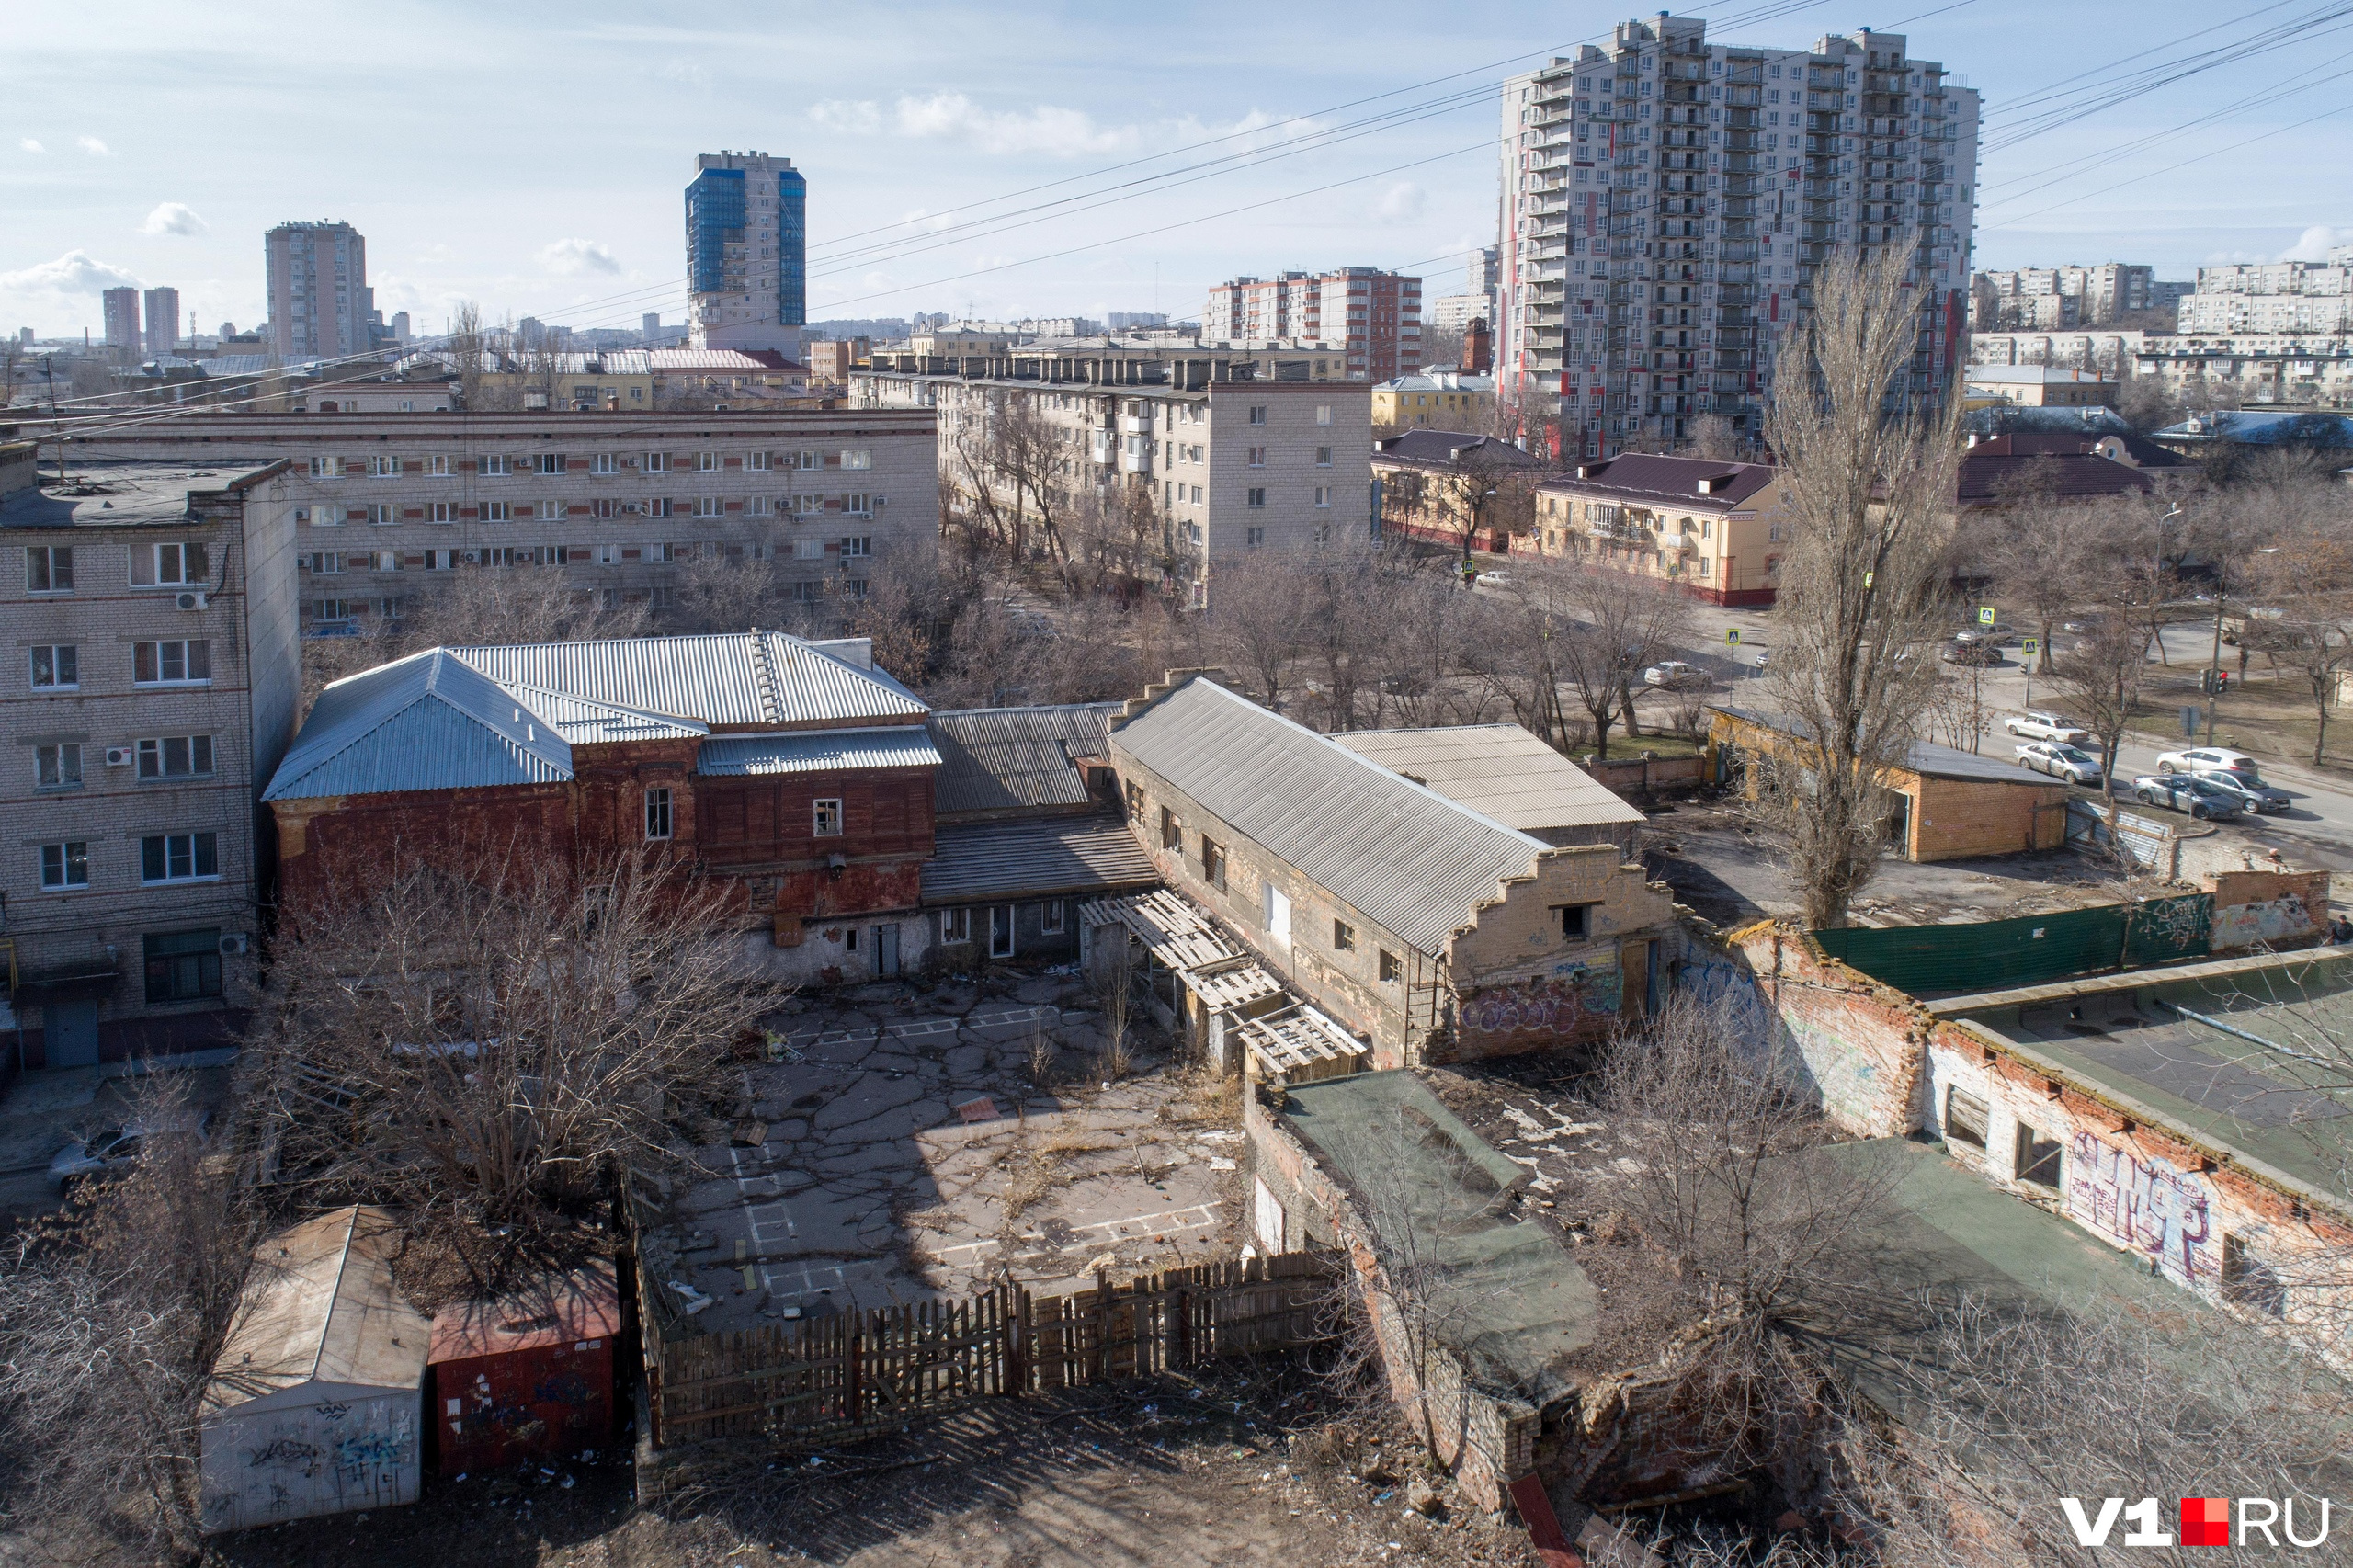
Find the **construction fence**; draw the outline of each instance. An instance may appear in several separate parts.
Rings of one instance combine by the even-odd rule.
[[[2106,970],[2145,967],[2206,956],[2211,950],[2213,896],[2203,893],[1977,923],[1893,927],[1840,927],[1813,932],[1822,950],[1890,986],[1913,994],[1973,993],[2044,983]]]
[[[1101,1275],[1093,1290],[1043,1298],[1009,1285],[966,1299],[881,1308],[738,1332],[701,1335],[649,1309],[643,1324],[652,1438],[660,1447],[750,1439],[786,1452],[819,1448],[897,1429],[987,1398],[1040,1393],[1187,1369],[1209,1360],[1313,1344],[1331,1333],[1326,1309],[1339,1264],[1330,1253],[1303,1252],[1194,1267],[1117,1283]],[[660,1298],[640,1271],[641,1301],[658,1304]]]

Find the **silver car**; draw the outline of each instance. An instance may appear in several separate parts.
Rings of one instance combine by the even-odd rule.
[[[2165,805],[2200,820],[2231,820],[2242,813],[2238,801],[2211,784],[2183,774],[2144,775],[2133,779],[2134,797],[2143,804]]]
[[[2243,810],[2252,812],[2279,812],[2289,809],[2292,801],[2287,792],[2251,775],[2217,769],[2196,771],[2190,777],[2222,792],[2236,801]]]
[[[2016,747],[2016,757],[2020,767],[2063,779],[2071,784],[2097,787],[2104,781],[2103,770],[2097,757],[2073,745],[2052,742],[2040,742]]]
[[[174,1133],[193,1134],[199,1142],[208,1136],[212,1115],[208,1110],[194,1117],[167,1117],[157,1121],[136,1118],[118,1127],[107,1128],[69,1142],[52,1159],[47,1170],[48,1185],[62,1194],[89,1179],[119,1175],[134,1165],[150,1141]]]

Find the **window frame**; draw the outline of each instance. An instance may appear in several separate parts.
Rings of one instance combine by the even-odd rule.
[[[140,835],[140,880],[142,887],[222,881],[218,832],[204,830],[191,830],[182,833]],[[188,870],[184,873],[175,872],[174,842],[185,840]],[[151,859],[150,846],[160,846],[162,875],[150,875],[149,867],[159,862]],[[210,870],[199,869],[209,856],[211,865]]]
[[[1947,1144],[1957,1143],[1974,1149],[1981,1156],[1988,1153],[1991,1123],[1990,1106],[1984,1099],[1955,1085],[1948,1085],[1942,1128]],[[1976,1124],[1973,1135],[1966,1130],[1961,1115],[1963,1101],[1972,1108]]]
[[[838,797],[812,799],[812,837],[846,837],[846,816],[843,799]]]
[[[63,840],[44,843],[39,846],[40,886],[43,892],[61,892],[85,890],[89,887],[87,840]],[[58,880],[51,881],[52,850]]]
[[[166,688],[209,687],[212,679],[210,658],[210,638],[179,638],[135,642],[132,645],[134,657],[132,684],[135,688]],[[175,676],[165,676],[164,649],[171,647],[179,648],[181,675]],[[140,673],[141,661],[152,648],[153,676],[142,678]],[[194,651],[200,649],[204,673],[199,676],[188,673],[199,657]]]
[[[70,545],[36,545],[26,548],[26,593],[29,596],[63,596],[75,592],[74,574],[74,547]],[[44,581],[36,584],[35,560],[40,562],[40,575]],[[57,568],[63,563],[62,575]]]
[[[218,754],[214,736],[209,733],[182,735],[166,735],[138,738],[133,744],[135,780],[142,782],[167,782],[174,779],[212,778]],[[176,773],[169,769],[169,747],[175,741],[181,743],[188,767]],[[194,765],[200,742],[205,766],[199,769]],[[149,771],[149,756],[154,757],[155,771]]]
[[[1333,949],[1337,952],[1353,952],[1358,950],[1358,937],[1355,926],[1349,923],[1336,916],[1333,921]]]
[[[143,994],[149,1006],[209,1000],[222,995],[219,928],[142,935],[142,949]],[[193,960],[196,984],[185,992],[176,983],[180,972],[175,960]],[[159,947],[178,937],[185,943],[184,950],[158,951]],[[159,985],[159,965],[164,979]]]
[[[1224,846],[1204,834],[1199,835],[1201,875],[1204,881],[1222,891],[1227,887],[1227,855]]]
[[[36,768],[35,792],[63,792],[84,787],[82,742],[61,742],[39,743],[33,747]],[[44,777],[45,773],[55,774],[54,778]]]
[[[1051,899],[1040,902],[1040,927],[1042,936],[1062,936],[1067,934],[1067,900]]]
[[[36,692],[67,692],[79,690],[79,643],[74,643],[31,644],[28,650],[28,676],[30,689]],[[44,653],[48,657],[51,678],[45,682],[39,677]],[[61,673],[71,677],[61,679]]]
[[[939,910],[939,940],[942,945],[968,945],[971,941],[971,910],[968,906]]]
[[[675,836],[675,798],[672,789],[666,786],[648,787],[643,793],[643,809],[644,836],[648,842],[671,841]]]

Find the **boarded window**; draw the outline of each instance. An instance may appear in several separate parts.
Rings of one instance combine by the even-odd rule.
[[[1204,835],[1200,840],[1203,879],[1211,885],[1222,890],[1226,885],[1226,856],[1223,847]]]
[[[1983,1153],[1986,1149],[1988,1131],[1988,1107],[1984,1101],[1956,1087],[1948,1088],[1945,1124],[1945,1134],[1948,1142],[1964,1144]]]

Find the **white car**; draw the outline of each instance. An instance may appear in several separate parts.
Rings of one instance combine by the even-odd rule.
[[[2159,774],[2223,772],[2231,773],[2248,782],[2260,783],[2259,767],[2255,758],[2245,753],[2220,748],[2189,748],[2159,755],[2155,766]]]
[[[1703,688],[1711,684],[1711,678],[1706,671],[1687,662],[1669,660],[1645,668],[1643,677],[1646,686],[1673,689]]]
[[[1498,570],[1490,570],[1478,573],[1474,579],[1477,585],[1490,587],[1501,587],[1510,585],[1512,579],[1508,573]]]
[[[2005,729],[2014,737],[2053,742],[2071,746],[2089,745],[2095,737],[2086,729],[2062,716],[2047,711],[2029,710],[2002,721]]]
[[[2019,766],[2081,786],[2099,786],[2104,780],[2099,758],[2090,753],[2063,743],[2040,742],[2019,746],[2016,750],[2016,756]]]

